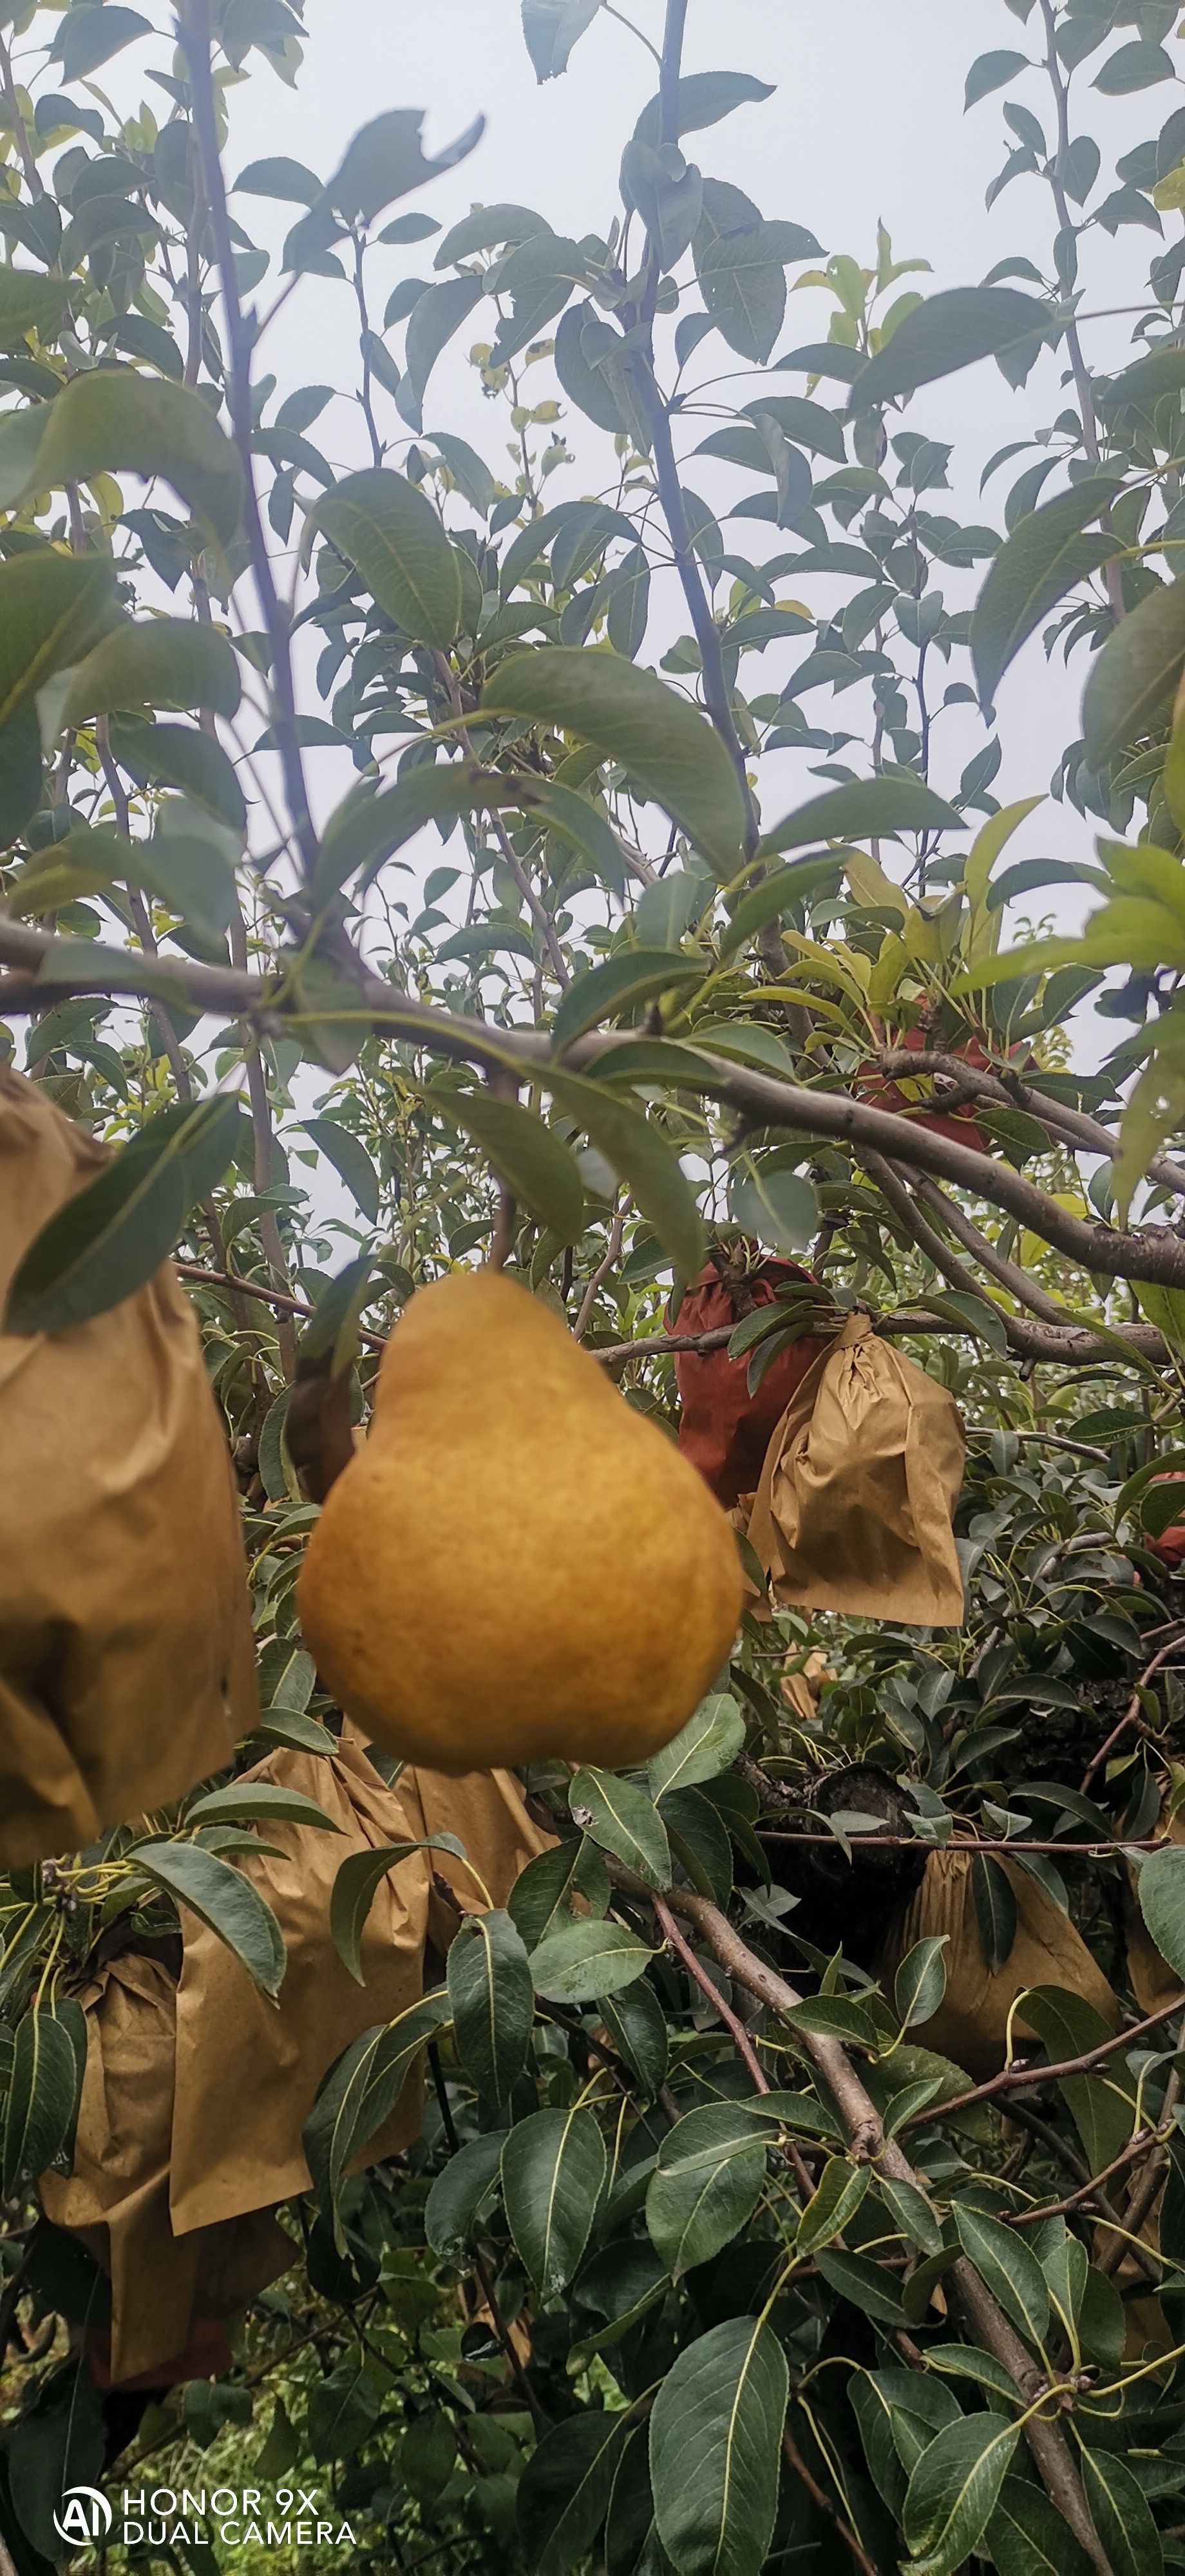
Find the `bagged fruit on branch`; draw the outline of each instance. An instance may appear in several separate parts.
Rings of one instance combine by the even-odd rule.
[[[938,1382],[876,1335],[868,1315],[856,1313],[807,1374],[771,1438],[745,1532],[780,1605],[828,1609],[911,1625],[959,1625],[964,1617],[964,1584],[952,1524],[963,1475],[966,1439],[955,1399]]]
[[[175,2062],[176,1984],[163,1958],[128,1950],[101,1967],[81,1996],[87,2024],[87,2053],[71,2174],[45,2173],[38,2188],[44,2213],[55,2225],[76,2232],[111,2279],[110,2331],[95,2337],[97,2376],[119,2384],[151,2374],[164,2380],[183,2377],[198,2320],[227,2315],[253,2298],[293,2262],[296,2248],[267,2208],[241,2220],[177,2236],[170,2220],[169,2193]]]
[[[87,2058],[71,2175],[46,2173],[39,2186],[43,2209],[55,2224],[78,2232],[112,2279],[111,2343],[99,2355],[100,2376],[118,2384],[153,2373],[164,2382],[189,2375],[209,2323],[244,2305],[296,2259],[295,2244],[271,2213],[275,2204],[310,2187],[301,2134],[323,2077],[356,2036],[417,2002],[425,1986],[425,1945],[444,1950],[463,1913],[482,1903],[473,1874],[451,1853],[412,1851],[380,1879],[361,1939],[362,1985],[352,1977],[331,1939],[330,1904],[337,1870],[348,1857],[448,1829],[460,1839],[496,1904],[504,1900],[518,1872],[552,1840],[531,1824],[519,1784],[504,1774],[451,1781],[408,1770],[388,1789],[356,1741],[345,1735],[333,1757],[278,1750],[241,1779],[310,1796],[338,1830],[268,1821],[267,1838],[277,1848],[239,1864],[276,1915],[288,1956],[277,2005],[264,1998],[238,1959],[197,1917],[182,1907],[180,1983],[164,1957],[128,1950],[102,1967],[81,1997],[87,2021]],[[420,2131],[423,2077],[414,2069],[393,2112],[350,2167],[355,2171],[406,2147]]]
[[[308,2189],[302,2133],[324,2074],[354,2038],[420,1999],[426,1941],[443,1948],[460,1913],[482,1903],[473,1873],[447,1852],[412,1852],[381,1878],[361,1939],[362,1985],[351,1975],[330,1938],[329,1910],[336,1873],[349,1855],[448,1830],[457,1835],[496,1905],[503,1901],[521,1868],[551,1842],[531,1824],[518,1782],[488,1774],[446,1783],[409,1768],[388,1789],[356,1740],[346,1733],[332,1758],[286,1750],[271,1755],[242,1778],[299,1791],[317,1802],[340,1830],[268,1823],[267,1837],[284,1857],[250,1856],[240,1865],[274,1911],[285,1940],[288,1962],[276,2005],[265,1997],[230,1950],[197,1918],[183,1912],[184,1958],[177,2000],[178,2066],[172,2130],[171,2215],[180,2233]],[[389,2156],[419,2134],[421,2083],[414,2077],[363,2161]],[[433,1880],[442,1881],[454,1903],[440,1902]]]
[[[53,1334],[0,1333],[0,1385],[5,1468],[0,1506],[0,1866],[9,1869],[88,1845],[107,1827],[171,1802],[226,1763],[257,1714],[255,1663],[238,1509],[226,1443],[206,1374],[194,1315],[167,1263],[142,1289],[90,1321]],[[50,1218],[103,1170],[108,1151],[64,1117],[34,1084],[0,1067],[0,1300],[30,1244]]]
[[[724,1513],[665,1433],[629,1405],[555,1314],[510,1278],[485,1270],[448,1275],[412,1297],[384,1352],[368,1439],[334,1484],[311,1536],[296,1594],[303,1631],[326,1686],[361,1730],[390,1751],[452,1775],[553,1756],[614,1767],[641,1761],[677,1734],[721,1668],[735,1635],[743,1591],[735,1542]]]
[[[804,1331],[779,1351],[751,1392],[748,1383],[750,1352],[731,1358],[726,1345],[707,1352],[677,1351],[674,1363],[681,1408],[679,1447],[726,1509],[755,1487],[771,1435],[813,1361],[831,1346],[833,1336]],[[769,1307],[790,1287],[811,1288],[809,1274],[790,1261],[761,1255],[744,1239],[733,1253],[719,1246],[684,1296],[672,1330],[678,1335],[699,1335],[736,1324],[752,1311]],[[782,1307],[787,1325],[795,1320],[795,1306],[787,1300]]]
[[[929,1853],[921,1883],[888,1934],[878,1967],[890,1991],[895,1968],[919,1939],[946,1934],[947,1983],[943,2001],[931,2019],[910,2033],[911,2040],[951,2059],[978,2081],[998,2071],[1006,2063],[1011,2009],[1025,1989],[1059,1987],[1089,2005],[1111,2032],[1119,2025],[1119,2002],[1078,1931],[1052,1897],[1018,1861],[992,1861],[1007,1881],[1016,1909],[1015,1932],[1007,1958],[997,1967],[990,1966],[978,1922],[973,1879],[975,1855],[954,1849]],[[1023,2004],[1012,2021],[1013,2043],[1040,2035],[1025,2021]]]

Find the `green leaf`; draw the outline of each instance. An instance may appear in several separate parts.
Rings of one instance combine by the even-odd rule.
[[[36,401],[4,415],[0,422],[0,508],[11,509],[20,501],[35,465],[44,431],[50,417],[51,405],[50,401]],[[37,560],[42,563],[45,559],[38,549]]]
[[[843,2299],[876,2322],[900,2328],[907,2322],[900,2295],[892,2274],[887,2273],[873,2260],[833,2248],[822,2247],[816,2250],[814,2259],[824,2280]]]
[[[1146,595],[1110,635],[1093,662],[1083,698],[1082,720],[1087,760],[1095,770],[1104,769],[1133,739],[1158,729],[1185,665],[1185,582],[1173,581]]]
[[[444,651],[457,632],[461,613],[461,578],[456,554],[438,517],[420,491],[403,476],[385,468],[370,468],[344,479],[318,501],[305,522],[304,548],[318,529],[359,572],[379,607],[412,639]]]
[[[71,2035],[64,2021],[42,2006],[27,2010],[17,2022],[4,2113],[2,2155],[4,2193],[10,2198],[45,2172],[71,2136],[82,2077]]]
[[[972,62],[965,84],[965,110],[1010,81],[1016,73],[1028,67],[1028,57],[1013,50],[999,50],[985,53]]]
[[[1114,2057],[1105,2078],[1088,2075],[1064,2079],[1058,2088],[1078,2130],[1092,2173],[1100,2172],[1127,2144],[1136,2122],[1134,2081]],[[1053,1987],[1033,1987],[1026,1992],[1024,2018],[1044,2044],[1052,2063],[1084,2054],[1113,2037],[1112,2025],[1084,1997]]]
[[[423,425],[423,401],[429,379],[438,358],[486,292],[482,279],[465,275],[430,286],[418,298],[409,318],[405,343],[406,373],[399,397],[399,408],[410,427],[421,432]]]
[[[1001,2576],[1089,2576],[1090,2563],[1054,2504],[1040,2487],[1023,2478],[1007,2476],[985,2532],[986,2552]]]
[[[601,6],[601,0],[522,0],[522,20],[523,34],[537,80],[541,84],[562,74],[566,69],[573,46],[592,23]]]
[[[964,828],[962,817],[922,781],[904,778],[877,777],[854,782],[820,794],[784,818],[760,842],[758,856],[765,857],[814,842],[891,836],[904,831],[926,831],[944,827]]]
[[[520,803],[529,818],[544,826],[583,858],[599,880],[620,895],[625,888],[626,868],[622,847],[607,817],[584,794],[562,782],[529,776],[507,783],[506,801]]]
[[[809,1246],[818,1232],[820,1219],[817,1195],[813,1183],[804,1175],[777,1167],[771,1168],[765,1162],[732,1172],[729,1187],[729,1205],[733,1221],[761,1244],[796,1252]]]
[[[488,1091],[470,1092],[439,1087],[428,1093],[433,1109],[454,1126],[475,1137],[503,1184],[563,1244],[575,1244],[582,1236],[585,1223],[585,1190],[580,1170],[568,1146],[537,1113],[518,1103],[501,1100]]]
[[[0,348],[20,350],[30,330],[42,339],[55,330],[68,308],[74,283],[66,277],[47,276],[0,261]]]
[[[1018,2427],[1006,2419],[986,2411],[947,2425],[924,2449],[910,2477],[902,2514],[902,2530],[919,2576],[954,2576],[978,2542],[997,2504],[1005,2475],[1019,2439]]]
[[[931,1935],[916,1942],[901,1961],[894,1978],[894,2005],[902,2027],[908,2029],[928,2021],[940,2007],[946,1990],[947,1966],[943,1955],[949,1935]]]
[[[110,747],[114,757],[142,787],[150,783],[180,789],[233,831],[246,832],[247,808],[234,766],[218,742],[199,729],[173,724],[151,724],[135,719],[114,720],[109,729]]]
[[[499,2177],[504,2132],[496,2131],[475,2137],[453,2154],[431,2186],[423,2213],[428,2244],[443,2261],[459,2262],[472,2227]]]
[[[440,1849],[464,1861],[465,1849],[455,1836],[446,1832],[417,1841],[403,1841],[354,1853],[342,1862],[336,1874],[330,1905],[330,1928],[335,1947],[356,1982],[364,1984],[361,1957],[362,1935],[379,1885],[388,1872],[413,1852]]]
[[[744,103],[760,102],[774,95],[775,86],[746,73],[724,71],[696,73],[680,77],[675,89],[673,140],[679,140],[684,133],[713,126]],[[637,139],[656,146],[660,138],[660,101],[656,94],[645,105],[634,130]]]
[[[489,516],[497,498],[497,489],[494,477],[480,455],[463,439],[451,433],[437,431],[430,434],[428,443],[437,450],[459,489],[481,518]]]
[[[473,809],[481,799],[473,762],[441,762],[418,764],[390,790],[378,796],[352,792],[329,819],[322,836],[319,857],[312,884],[312,901],[323,907],[357,870],[365,870],[359,891],[369,885],[385,860],[430,822],[450,822]]]
[[[952,2213],[960,2245],[1015,2326],[1039,2349],[1048,2330],[1050,2309],[1048,2289],[1038,2261],[1021,2236],[998,2221],[956,2201]]]
[[[1028,350],[1035,356],[1049,328],[1049,311],[1032,297],[1005,287],[958,288],[930,297],[904,316],[888,342],[860,371],[851,388],[850,407],[854,414],[898,397],[989,356],[1003,357]]]
[[[548,1063],[543,1079],[559,1103],[577,1119],[591,1141],[622,1179],[682,1275],[693,1278],[702,1263],[704,1238],[699,1212],[675,1154],[659,1127],[630,1102],[612,1097],[599,1084]]]
[[[221,547],[229,546],[238,526],[244,484],[237,450],[218,425],[209,404],[194,391],[161,378],[147,378],[133,369],[105,368],[75,376],[53,403],[22,498],[71,481],[88,481],[95,473],[129,469],[149,480],[159,475],[172,484]]]
[[[682,2350],[659,2387],[650,2421],[650,2461],[656,2520],[663,2547],[681,2576],[760,2576],[771,2542],[778,2501],[782,2434],[788,2395],[788,2370],[782,2348],[770,2326],[745,2315],[720,2324]]]
[[[87,0],[76,0],[59,26],[52,51],[61,59],[66,80],[85,80],[97,67],[138,36],[152,32],[151,22],[134,9],[118,5],[90,6]]]
[[[546,2300],[565,2289],[584,2255],[606,2171],[606,2151],[597,2121],[590,2110],[577,2106],[567,2109],[544,2109],[515,2124],[503,2146],[501,2162],[502,2188],[508,2222],[516,2249],[538,2291]]]
[[[866,2165],[852,2165],[844,2156],[829,2157],[815,2191],[803,2210],[798,2226],[797,2250],[808,2255],[841,2235],[860,2206],[871,2183],[871,2169]]]
[[[134,1846],[134,1866],[181,1905],[193,1912],[231,1951],[266,1996],[275,2001],[286,1969],[286,1949],[275,1913],[248,1878],[212,1852],[195,1843],[161,1841]]]
[[[313,2381],[309,2391],[307,2418],[308,2440],[313,2457],[321,2462],[349,2460],[373,2430],[382,2408],[382,2394],[375,2378],[362,2367],[349,2363],[338,2366],[324,2379]]]
[[[182,1105],[157,1113],[89,1186],[69,1200],[36,1235],[12,1278],[3,1329],[11,1333],[60,1332],[92,1319],[136,1292],[153,1275],[172,1248],[192,1206],[217,1184],[236,1149],[240,1112],[236,1096],[222,1096],[191,1107]]]
[[[362,1212],[373,1226],[378,1223],[381,1187],[379,1175],[366,1149],[352,1131],[332,1117],[315,1117],[302,1120],[304,1131],[337,1172]]]
[[[663,993],[699,984],[705,979],[706,963],[683,952],[640,947],[620,951],[595,967],[574,977],[557,1007],[552,1024],[552,1044],[560,1050],[601,1021],[631,1016],[641,1003]]]
[[[662,2140],[646,2199],[646,2224],[656,2249],[674,2278],[713,2257],[747,2224],[764,2189],[769,2128],[743,2104],[711,2104],[684,2115]]]
[[[597,1997],[595,2006],[614,2045],[645,2095],[654,2099],[665,2080],[669,2061],[669,2033],[663,2009],[652,1987],[641,1980],[613,1995]]]
[[[484,2100],[496,2109],[504,2108],[526,2063],[533,2017],[532,1968],[521,1936],[508,1912],[496,1910],[465,1918],[448,1951],[447,1978],[457,2051],[465,2071]]]
[[[635,661],[644,643],[648,622],[651,580],[650,566],[644,549],[640,544],[631,548],[606,578],[608,592],[607,631],[613,650]]]
[[[997,1972],[1006,1962],[1011,1953],[1017,1926],[1017,1910],[1015,1894],[1004,1870],[998,1862],[977,1854],[972,1861],[972,1890],[978,1928],[986,1962],[990,1971]]]
[[[1164,395],[1179,393],[1185,385],[1185,350],[1179,345],[1157,348],[1098,387],[1097,409],[1109,422],[1129,409],[1151,409]]]
[[[50,843],[30,859],[10,884],[5,900],[14,917],[33,917],[59,908],[82,896],[104,890],[115,878],[123,875],[131,857],[131,846],[116,830],[98,827],[91,831],[84,827],[71,830],[63,840]]]
[[[601,1847],[635,1872],[648,1885],[659,1890],[671,1884],[671,1862],[666,1830],[654,1804],[640,1787],[612,1772],[589,1766],[578,1769],[569,1784],[568,1797],[573,1820]]]
[[[1121,486],[1116,477],[1094,474],[1018,521],[990,567],[971,619],[970,642],[981,702],[986,706],[993,702],[1001,678],[1022,645],[1054,605],[1082,579],[1125,549],[1123,540],[1114,532],[1085,537],[1083,531],[1106,510]]]
[[[1093,85],[1100,93],[1110,96],[1126,95],[1176,77],[1175,67],[1170,55],[1162,45],[1147,39],[1141,39],[1123,45],[1106,60]]]
[[[477,251],[521,243],[533,235],[550,229],[544,217],[532,210],[513,203],[502,202],[486,206],[477,205],[445,234],[436,254],[434,263],[438,270],[447,267]]]
[[[627,433],[629,425],[621,400],[608,370],[595,361],[596,342],[608,332],[603,344],[615,357],[617,336],[602,321],[591,301],[571,305],[559,321],[555,334],[554,365],[561,388],[578,409],[602,428],[617,434]],[[586,350],[583,337],[587,327],[591,346]],[[613,637],[614,649],[623,649]]]
[[[241,692],[238,661],[232,646],[216,629],[195,622],[160,618],[114,628],[91,650],[74,671],[61,713],[62,724],[76,727],[97,714],[146,706],[186,709],[203,708],[231,718],[238,708]]]
[[[1175,1974],[1185,1986],[1185,1848],[1166,1844],[1143,1859],[1140,1865],[1137,1889],[1141,1912],[1150,1937]]]
[[[517,2518],[524,2559],[533,2576],[565,2576],[586,2562],[605,2517],[616,2464],[628,2430],[628,2416],[620,2411],[583,2412],[549,2427],[535,2447],[517,2490]]]
[[[437,1990],[408,2007],[391,2022],[364,2032],[340,2057],[323,2084],[303,2132],[304,2149],[319,2207],[337,2228],[336,2204],[341,2185],[352,2160],[370,2143],[395,2108],[421,2049],[449,2017],[449,2002],[445,1990]]]
[[[275,1825],[286,1824],[338,1833],[342,1830],[315,1800],[295,1790],[263,1782],[241,1781],[207,1793],[192,1802],[185,1810],[185,1826],[210,1825],[227,1821]]]
[[[1122,2457],[1083,2445],[1079,2458],[1085,2495],[1100,2541],[1115,2576],[1162,2576],[1164,2561],[1161,2539],[1147,2499],[1134,2472]]]
[[[120,616],[113,566],[104,557],[77,557],[39,550],[35,553],[19,554],[0,564],[0,727],[5,727],[55,673],[75,663]],[[34,721],[38,775],[40,780],[40,749]]]
[[[246,167],[234,183],[231,193],[243,192],[311,206],[322,196],[322,183],[306,166],[287,156],[274,156],[255,160]]]
[[[24,830],[40,802],[43,780],[43,763],[40,729],[35,705],[22,705],[11,719],[0,728],[0,848],[7,849]]]
[[[587,1900],[591,1912],[601,1917],[607,1912],[610,1899],[610,1885],[604,1864],[594,1846],[583,1836],[558,1843],[535,1857],[518,1876],[508,1898],[508,1909],[529,1951],[533,1951],[551,1931],[567,1925],[570,1920],[570,1897],[578,1889]]]
[[[665,1794],[705,1782],[728,1770],[745,1745],[745,1721],[737,1700],[727,1693],[713,1693],[702,1701],[680,1732],[648,1761],[647,1774],[652,1797],[659,1803]]]
[[[514,715],[546,724],[589,742],[604,756],[622,763],[645,796],[652,797],[700,848],[723,880],[732,877],[741,862],[746,815],[740,781],[730,756],[707,720],[659,679],[612,652],[562,647],[543,647],[506,660],[486,684],[481,705],[484,713]]]
[[[426,158],[421,141],[424,113],[411,108],[386,111],[361,128],[353,138],[334,177],[327,183],[326,196],[347,223],[370,224],[387,205],[456,165],[473,151],[485,127],[481,117],[438,157]]]
[[[796,227],[767,225],[754,204],[739,188],[709,178],[703,182],[703,212],[695,235],[694,254],[697,277],[709,315],[731,348],[762,365],[769,356],[780,329],[786,307],[785,260],[820,252],[814,236]]]
[[[567,2003],[591,2002],[629,1985],[646,1971],[653,1955],[647,1944],[626,1926],[611,1919],[575,1921],[546,1937],[530,1955],[530,1969],[535,1991],[549,2000]]]

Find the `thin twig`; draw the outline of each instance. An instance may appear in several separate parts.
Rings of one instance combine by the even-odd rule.
[[[901,2125],[903,2133],[925,2119],[933,2119],[937,2108],[943,2120],[971,2106],[1022,2086],[1051,2082],[1090,2071],[1117,2051],[1130,2046],[1180,2011],[1185,1998],[1179,1994],[1172,2002],[1075,2058],[1042,2066],[1023,2065],[1006,2067],[992,2078],[925,2111],[910,2115]]]
[[[246,523],[254,578],[270,649],[274,731],[284,779],[286,801],[306,881],[315,873],[319,845],[310,814],[298,729],[289,622],[276,589],[254,476],[251,360],[253,337],[240,304],[227,198],[219,154],[212,78],[210,0],[178,0],[178,31],[189,68],[194,124],[200,155],[203,193],[209,210],[218,262],[229,357],[227,393],[234,436],[243,468]]]
[[[620,1257],[627,1204],[621,1203],[614,1211],[605,1253],[588,1282],[573,1329],[573,1339],[582,1341],[592,1316],[598,1292],[604,1281],[611,1273]]]
[[[855,2532],[815,2478],[803,2458],[787,2425],[783,2430],[783,2451],[789,2464],[819,2509],[832,2525],[864,2576],[881,2576],[881,2572],[865,2550]]]
[[[1139,1677],[1124,1713],[1088,1766],[1081,1783],[1081,1794],[1087,1794],[1091,1782],[1129,1726],[1141,1722],[1143,1732],[1148,1732],[1146,1721],[1142,1721],[1141,1693],[1159,1669],[1166,1664],[1185,1636],[1185,1622],[1180,1622],[1165,1645],[1149,1663]]]
[[[697,1960],[694,1950],[680,1931],[668,1904],[656,1893],[652,1898],[654,1913],[663,1931],[665,1941],[678,1957],[693,1982],[729,2031],[757,2092],[762,2095],[771,2089],[743,2023]]]

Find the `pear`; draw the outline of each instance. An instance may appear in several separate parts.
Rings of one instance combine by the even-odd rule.
[[[309,1543],[298,1589],[299,1618],[324,1682],[350,1716],[391,1752],[451,1775],[554,1757],[612,1767],[640,1763],[681,1729],[728,1655],[740,1614],[742,1582],[733,1532],[719,1505],[664,1431],[633,1409],[550,1309],[504,1275],[485,1270],[450,1274],[414,1296],[383,1354],[369,1437],[331,1489]]]

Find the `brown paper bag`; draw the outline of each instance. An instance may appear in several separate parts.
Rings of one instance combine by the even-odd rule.
[[[408,1769],[389,1790],[348,1734],[333,1758],[280,1750],[244,1776],[312,1796],[341,1829],[337,1834],[294,1824],[267,1828],[283,1857],[248,1859],[247,1872],[277,1915],[289,1958],[277,2008],[267,2002],[226,1947],[192,1915],[182,1912],[184,1959],[179,1989],[160,1960],[128,1951],[106,1967],[82,1998],[88,2021],[88,2049],[73,2174],[42,2176],[40,2194],[48,2217],[81,2233],[112,2279],[111,2378],[121,2384],[185,2355],[197,2318],[230,2314],[292,2263],[294,2244],[269,2213],[273,2204],[310,2187],[301,2134],[322,2076],[355,2037],[419,1999],[426,1936],[445,1947],[462,1913],[483,1904],[475,1880],[451,1854],[413,1852],[381,1881],[362,1940],[363,1987],[350,1977],[331,1940],[328,1916],[335,1871],[351,1853],[448,1829],[461,1839],[496,1904],[503,1902],[520,1869],[553,1839],[531,1824],[519,1784],[508,1774],[475,1774],[458,1781]],[[396,2153],[419,2132],[423,2085],[413,2077],[385,2126],[357,2160],[359,2166]]]
[[[52,1336],[0,1335],[0,1392],[4,1469],[0,1485],[0,1868],[87,1846],[104,1828],[170,1802],[229,1761],[235,1738],[249,1732],[256,1710],[254,1655],[238,1513],[226,1445],[202,1361],[198,1327],[168,1264],[141,1291],[90,1322]],[[47,1219],[100,1172],[109,1156],[22,1076],[0,1067],[0,1308],[22,1256]]]
[[[912,1625],[959,1625],[964,1615],[964,1584],[951,1526],[963,1474],[965,1441],[959,1412],[949,1392],[875,1334],[868,1316],[854,1313],[828,1354],[815,1361],[771,1439],[747,1529],[748,1540],[771,1580],[777,1604],[834,1610]]]
[[[305,2190],[310,2186],[301,2134],[321,2081],[334,2059],[365,2029],[392,2018],[421,1996],[426,1936],[444,1948],[457,1922],[451,1908],[432,1909],[434,1877],[453,1891],[457,1912],[483,1904],[475,1881],[458,1861],[442,1853],[412,1853],[381,1880],[362,1939],[363,1987],[352,1978],[330,1940],[329,1904],[337,1869],[350,1852],[448,1830],[459,1836],[495,1903],[502,1903],[521,1867],[551,1841],[530,1823],[520,1787],[508,1774],[475,1774],[456,1781],[408,1768],[388,1790],[354,1739],[345,1735],[336,1758],[278,1752],[245,1776],[299,1790],[316,1799],[343,1829],[336,1835],[297,1826],[268,1827],[268,1839],[284,1849],[284,1859],[247,1859],[245,1870],[277,1913],[289,1959],[277,2006],[268,2003],[226,1947],[192,1915],[183,1914],[184,1962],[177,2002],[178,2072],[172,2131],[171,2218],[178,2235]],[[364,2161],[392,2155],[419,2133],[423,2088],[414,2078]]]
[[[1016,1863],[1000,1861],[1017,1903],[1017,1930],[1009,1958],[998,1971],[988,1966],[978,1928],[971,1880],[972,1856],[955,1850],[930,1852],[922,1882],[887,1938],[879,1972],[889,1981],[903,1956],[923,1937],[947,1934],[947,1987],[943,2002],[932,2019],[910,2033],[911,2040],[949,2058],[980,2081],[1004,2065],[1009,2012],[1023,1990],[1040,1985],[1061,1987],[1084,1998],[1114,2030],[1118,2025],[1119,2003],[1081,1936],[1049,1895]],[[1032,2038],[1021,2008],[1012,2027],[1018,2036]]]
[[[81,1998],[87,2015],[88,2048],[71,2176],[46,2173],[39,2184],[42,2206],[52,2223],[77,2232],[111,2278],[110,2378],[117,2383],[156,2370],[187,2351],[196,2315],[223,2316],[244,2304],[292,2264],[297,2249],[272,2216],[262,2210],[227,2227],[204,2228],[178,2240],[169,2221],[169,2172],[174,2080],[176,1988],[162,1961],[130,1950],[105,1966]]]

